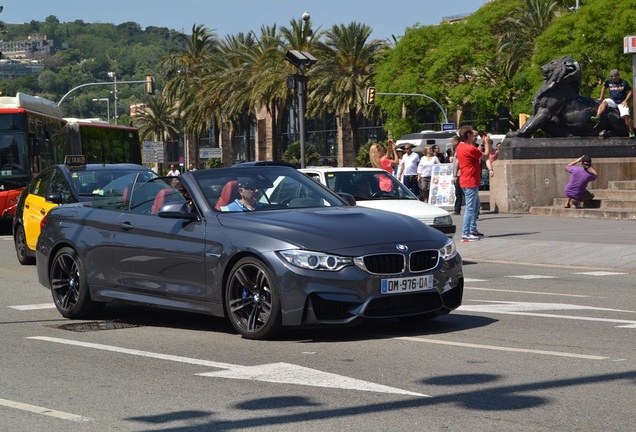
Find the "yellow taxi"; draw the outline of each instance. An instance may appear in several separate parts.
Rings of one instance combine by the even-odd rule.
[[[120,188],[122,193],[127,184],[132,184],[135,177],[139,175],[144,179],[150,179],[157,176],[154,172],[140,165],[132,164],[83,164],[83,157],[75,156],[67,156],[64,164],[51,166],[40,172],[26,187],[21,194],[17,205],[13,223],[13,235],[17,256],[20,263],[26,265],[35,263],[35,250],[40,231],[40,222],[54,206],[84,201],[91,201],[94,196],[101,195],[115,188]]]

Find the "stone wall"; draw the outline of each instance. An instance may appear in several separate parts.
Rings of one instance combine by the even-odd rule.
[[[506,213],[525,213],[533,206],[551,206],[553,198],[564,197],[563,189],[569,178],[569,174],[563,169],[567,164],[582,154],[573,157],[549,159],[527,159],[499,160],[494,163],[495,175],[490,181],[490,209],[495,212]],[[588,189],[606,189],[609,181],[622,180],[636,180],[636,153],[634,157],[602,158],[593,157],[593,165],[599,175],[597,180],[589,184]]]

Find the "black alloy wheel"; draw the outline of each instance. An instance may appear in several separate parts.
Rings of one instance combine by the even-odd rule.
[[[226,286],[225,297],[226,311],[234,328],[244,337],[250,339],[269,339],[275,336],[282,328],[281,319],[280,304],[274,277],[269,268],[260,260],[249,257],[241,259],[233,268]]]
[[[100,310],[104,305],[104,303],[95,302],[91,300],[85,272],[82,264],[76,251],[69,247],[65,247],[58,252],[52,262],[49,275],[50,284],[52,295],[55,305],[62,316],[73,319],[88,318]]]
[[[18,225],[14,239],[15,243],[15,247],[18,260],[22,265],[31,265],[35,264],[35,258],[28,255],[28,247],[26,243],[26,237],[23,225]]]

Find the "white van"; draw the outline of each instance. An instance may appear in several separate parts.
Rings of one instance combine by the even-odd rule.
[[[445,153],[447,149],[452,149],[451,141],[451,137],[457,135],[457,130],[441,131],[424,130],[418,133],[413,133],[402,136],[396,142],[397,148],[404,147],[405,144],[410,143],[414,146],[413,149],[416,153],[422,154],[425,146],[430,145],[438,145],[441,153]]]

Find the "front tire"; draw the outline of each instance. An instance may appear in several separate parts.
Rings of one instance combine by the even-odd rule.
[[[249,257],[240,260],[233,268],[228,279],[225,291],[225,304],[227,313],[232,325],[245,339],[270,339],[280,332],[282,327],[280,305],[275,279],[269,268],[260,260]]]
[[[18,225],[14,239],[15,243],[15,247],[18,260],[22,265],[31,265],[35,264],[35,258],[28,255],[29,250],[26,242],[26,238],[24,228],[22,225]]]
[[[89,318],[100,310],[105,304],[91,301],[86,274],[78,254],[75,250],[69,247],[65,247],[58,252],[53,260],[50,268],[49,277],[52,294],[55,305],[61,315],[67,318],[76,319]]]

